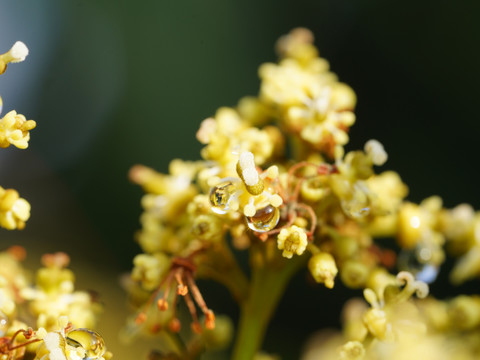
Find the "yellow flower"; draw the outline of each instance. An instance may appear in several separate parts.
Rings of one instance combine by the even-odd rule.
[[[292,258],[293,254],[302,255],[304,252],[308,243],[307,236],[305,230],[297,226],[293,225],[288,228],[282,229],[277,238],[277,243],[278,249],[283,250],[282,255],[287,258]]]
[[[145,254],[139,254],[134,259],[134,268],[131,275],[133,280],[141,282],[142,287],[147,290],[153,290],[157,288],[170,267],[171,262],[169,257],[165,253],[158,252],[153,255]]]
[[[332,255],[323,251],[312,256],[309,261],[308,266],[309,270],[316,282],[320,283],[324,283],[327,288],[333,288],[334,284],[334,279],[338,272],[338,270],[334,259]]]
[[[13,145],[20,149],[26,149],[28,146],[28,142],[30,138],[29,131],[33,129],[36,125],[35,121],[31,120],[26,120],[25,116],[16,113],[16,111],[12,110],[3,117],[0,121],[0,148],[6,148]]]
[[[350,341],[343,345],[340,351],[340,359],[343,360],[360,360],[364,358],[366,352],[364,347],[362,343],[358,341]]]
[[[19,197],[18,191],[11,189],[4,189],[0,186],[0,226],[8,230],[21,229],[25,228],[25,223],[30,216],[30,204],[24,199]]]

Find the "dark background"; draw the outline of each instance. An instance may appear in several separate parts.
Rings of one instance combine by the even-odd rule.
[[[14,109],[37,121],[28,152],[8,148],[0,153],[0,185],[15,188],[32,203],[32,217],[24,231],[15,233],[1,230],[2,248],[16,241],[39,252],[66,250],[72,255],[72,267],[90,268],[91,276],[78,274],[79,281],[87,285],[98,272],[116,274],[130,270],[132,257],[140,251],[132,236],[139,224],[141,190],[127,181],[126,173],[133,164],[141,163],[165,172],[172,158],[198,159],[200,146],[194,138],[199,122],[223,106],[234,106],[241,96],[257,94],[259,83],[256,70],[261,63],[276,60],[272,46],[279,36],[298,26],[311,28],[321,55],[328,59],[334,72],[355,90],[358,97],[357,122],[351,129],[351,142],[346,149],[359,149],[369,138],[376,138],[385,145],[390,158],[384,168],[397,170],[410,189],[409,199],[417,202],[430,195],[440,194],[448,208],[465,201],[479,208],[478,166],[480,51],[480,5],[475,1],[387,1],[383,0],[255,1],[37,1],[17,0],[13,2],[0,1],[0,47],[5,51],[17,40],[24,40],[31,52],[25,63],[11,66],[0,79],[0,93],[4,101],[4,112]],[[339,309],[351,292],[312,287],[301,272],[280,306],[265,345],[265,349],[282,354],[284,359],[297,359],[302,344],[313,330],[337,325]],[[232,307],[224,290],[205,283],[208,304],[220,312],[230,312]],[[443,281],[432,292],[443,297],[457,293]],[[299,315],[293,308],[309,309]]]

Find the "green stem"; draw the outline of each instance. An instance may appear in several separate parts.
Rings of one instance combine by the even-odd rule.
[[[187,348],[178,333],[175,333],[166,331],[165,333],[164,331],[164,336],[165,340],[169,343],[169,347],[177,354],[181,356],[185,354]]]
[[[209,254],[205,261],[198,267],[198,275],[199,277],[211,279],[224,285],[229,290],[233,297],[240,306],[242,304],[248,292],[248,280],[244,273],[238,264],[236,259],[228,246],[223,245],[215,249],[217,250]]]
[[[303,257],[297,257],[287,260],[276,256],[275,259],[271,259],[260,265],[252,266],[252,280],[249,295],[241,308],[240,318],[236,341],[233,352],[232,360],[251,360],[262,345],[264,336],[269,322],[284,291],[290,279],[304,262]],[[252,252],[257,251],[260,249],[252,249]],[[259,255],[252,253],[252,257]]]

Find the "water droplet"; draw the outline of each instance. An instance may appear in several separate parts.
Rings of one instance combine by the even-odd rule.
[[[271,206],[273,205],[269,205],[265,207],[257,210],[254,216],[250,217],[246,217],[247,219],[247,223],[250,229],[257,232],[266,232],[272,230],[278,224],[280,217],[280,212],[278,208]]]
[[[415,277],[416,279],[424,282],[428,284],[433,282],[436,278],[439,272],[439,267],[436,265],[430,263],[432,255],[432,251],[428,246],[420,245],[415,248],[411,250],[403,250],[400,254],[398,259],[399,269],[411,272]]]
[[[370,208],[365,202],[353,200],[341,200],[340,204],[341,204],[342,209],[346,215],[354,219],[357,219],[362,218],[366,216],[370,213]]]
[[[236,187],[233,181],[229,180],[222,182],[211,189],[210,194],[210,202],[212,206],[212,211],[219,214],[224,214],[230,209],[230,205],[231,201],[235,198]]]
[[[7,315],[0,311],[0,337],[4,337],[7,332],[9,327],[9,323]]]
[[[87,329],[79,328],[71,331],[66,334],[66,340],[69,346],[78,347],[80,346],[84,348],[86,352],[86,357],[82,360],[93,360],[100,359],[104,355],[105,351],[105,346],[103,338],[99,334],[94,331]]]

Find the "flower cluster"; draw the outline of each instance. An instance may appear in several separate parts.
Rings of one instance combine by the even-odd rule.
[[[32,358],[36,352],[36,360],[78,360],[82,359],[97,360],[105,360],[112,356],[106,349],[103,339],[99,334],[89,328],[94,328],[99,310],[99,305],[85,292],[73,291],[73,274],[70,270],[63,268],[69,263],[68,255],[61,253],[44,255],[43,260],[45,267],[40,269],[37,273],[37,286],[31,284],[29,273],[23,268],[21,261],[25,258],[26,253],[24,249],[18,246],[14,246],[5,251],[0,253],[0,359],[15,359]],[[28,321],[39,330],[35,331],[25,322],[27,313],[29,318],[33,317],[37,321]]]
[[[0,186],[0,226],[8,230],[19,229],[23,229],[27,220],[30,216],[30,205],[25,199],[21,198],[16,190],[12,189],[5,189]],[[12,145],[20,149],[27,149],[30,136],[29,131],[35,128],[36,124],[33,120],[26,120],[25,116],[16,113],[13,109],[0,119],[0,148],[6,148]],[[23,42],[16,42],[8,52],[0,55],[0,75],[4,73],[9,63],[23,62],[28,54],[28,49]],[[2,113],[3,103],[0,96],[0,114]]]
[[[66,268],[70,260],[67,254],[63,253],[57,253],[55,254],[45,254],[42,258],[43,267],[37,271],[36,282],[35,286],[22,289],[21,296],[25,299],[29,301],[29,307],[32,314],[37,317],[36,323],[38,327],[43,327],[49,330],[53,328],[57,325],[58,319],[62,316],[68,316],[71,323],[77,327],[84,328],[95,328],[97,314],[102,310],[100,306],[89,293],[82,291],[74,291],[74,275],[72,271]]]
[[[65,267],[69,265],[69,257],[63,253],[43,255],[42,262],[45,267],[37,271],[36,284],[32,283],[30,275],[21,265],[27,253],[21,246],[12,246],[6,251],[0,253],[0,359],[7,360],[33,359],[38,360],[106,360],[111,358],[111,353],[107,352],[103,338],[93,330],[87,329],[94,327],[100,309],[99,305],[88,292],[74,291],[74,273]],[[30,205],[25,199],[21,198],[16,190],[0,188],[0,226],[7,230],[23,229],[30,216]],[[12,110],[0,119],[0,148],[6,148],[12,145],[20,149],[27,149],[30,137],[29,131],[35,128],[36,122],[28,119]],[[22,42],[18,42],[6,53],[0,55],[0,74],[4,73],[8,64],[23,61],[28,54],[28,49]],[[2,101],[0,97],[0,114],[2,110]],[[35,331],[29,325],[39,329]]]
[[[38,346],[34,360],[80,360],[84,359],[95,360],[105,360],[110,358],[111,354],[107,352],[105,346],[103,338],[96,332],[88,329],[80,328],[75,328],[68,321],[68,317],[60,317],[57,325],[58,329],[48,332],[44,328],[40,328],[35,334],[43,342]]]
[[[424,282],[415,280],[409,272],[401,272],[395,277],[382,270],[374,272],[369,280],[369,287],[364,290],[364,296],[367,303],[357,298],[351,299],[345,306],[343,313],[343,332],[326,337],[320,334],[309,346],[302,360],[325,358],[352,360],[388,358],[396,360],[421,357],[425,359],[475,359],[478,355],[478,339],[480,327],[480,298],[475,295],[471,296],[461,295],[446,301],[438,300],[428,296],[428,287]],[[411,296],[416,293],[419,299],[415,300]]]
[[[139,309],[135,323],[151,332],[178,333],[181,328],[176,304],[180,297],[184,299],[192,318],[192,336],[188,343],[171,350],[176,356],[193,357],[205,347],[200,346],[202,329],[215,330],[215,317],[196,285],[195,278],[210,278],[226,286],[241,308],[241,317],[233,359],[253,358],[257,350],[244,332],[260,337],[286,284],[299,268],[306,267],[313,279],[331,289],[338,277],[350,289],[364,289],[365,297],[372,307],[355,313],[359,316],[347,324],[346,329],[356,335],[342,349],[342,359],[361,359],[370,350],[365,348],[367,341],[394,342],[405,336],[419,333],[427,325],[418,319],[416,305],[409,299],[415,291],[421,298],[427,295],[429,282],[434,281],[446,257],[445,248],[460,259],[450,276],[455,284],[480,275],[480,250],[477,231],[478,215],[466,204],[449,211],[443,208],[441,198],[434,196],[416,204],[405,200],[409,190],[398,174],[392,171],[376,173],[376,168],[385,164],[389,157],[382,144],[374,139],[368,140],[362,150],[345,152],[344,147],[349,141],[348,131],[355,121],[356,95],[349,86],[339,81],[313,44],[313,34],[301,27],[282,37],[277,44],[280,62],[261,65],[259,72],[261,82],[259,96],[242,98],[236,107],[219,109],[214,116],[202,121],[196,137],[204,146],[201,152],[202,160],[194,162],[172,160],[168,175],[140,165],[131,168],[130,179],[144,188],[142,223],[137,239],[144,253],[136,256],[128,288],[134,302]],[[230,248],[249,251],[251,272],[250,278],[245,275]],[[378,238],[393,238],[400,249],[398,256],[392,249],[393,245]],[[255,334],[250,323],[265,322]],[[203,327],[198,320],[197,306],[204,315]],[[396,278],[388,272],[400,272]]]

